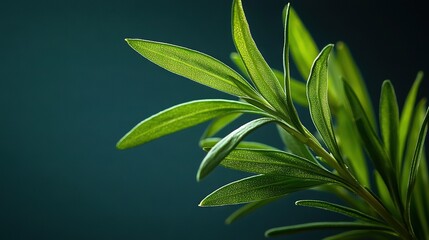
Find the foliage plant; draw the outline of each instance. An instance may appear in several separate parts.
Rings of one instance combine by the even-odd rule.
[[[216,206],[244,204],[225,221],[230,223],[256,209],[294,192],[311,189],[337,195],[341,204],[318,200],[298,200],[295,205],[321,209],[338,213],[350,217],[351,221],[331,222],[316,222],[273,228],[265,232],[267,237],[324,229],[339,229],[344,231],[325,239],[429,239],[429,188],[427,164],[424,152],[424,141],[426,137],[429,118],[425,99],[417,101],[418,88],[423,77],[420,71],[400,111],[392,84],[388,79],[382,83],[378,113],[374,109],[360,73],[345,43],[329,44],[320,51],[295,11],[288,4],[283,10],[284,34],[283,71],[272,69],[265,61],[252,38],[244,12],[241,0],[234,0],[232,8],[232,36],[237,52],[230,55],[242,75],[210,56],[190,49],[164,43],[137,39],[126,39],[127,43],[142,56],[167,70],[204,85],[235,96],[237,100],[210,99],[191,101],[172,107],[150,117],[138,124],[117,143],[118,149],[128,149],[181,130],[212,120],[199,143],[207,153],[197,172],[197,181],[202,180],[219,165],[224,167],[255,174],[220,187],[201,201],[200,206]],[[265,124],[275,124],[285,146],[285,151],[262,143],[242,140],[250,133]],[[222,138],[217,138],[215,134],[245,113],[255,118]],[[304,126],[294,105],[296,104],[309,111],[314,126]],[[306,82],[291,78],[290,65],[290,54],[299,73]]]

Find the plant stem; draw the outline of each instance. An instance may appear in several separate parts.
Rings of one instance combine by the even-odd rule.
[[[339,176],[345,179],[346,187],[353,191],[368,203],[386,223],[388,223],[392,228],[396,232],[405,239],[409,239],[410,240],[414,239],[413,237],[403,225],[394,218],[393,218],[391,214],[383,205],[377,198],[358,182],[348,170],[341,167],[332,155],[330,154],[323,148],[318,144],[313,141],[312,138],[308,138],[311,140],[306,143],[315,153],[321,157],[326,160],[329,165],[338,171]]]

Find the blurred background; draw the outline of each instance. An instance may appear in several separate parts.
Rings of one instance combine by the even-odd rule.
[[[127,46],[124,37],[141,38],[172,43],[205,52],[231,65],[228,54],[234,50],[230,32],[230,14],[231,0],[211,1],[175,0],[153,1],[114,0],[74,1],[17,1],[3,0],[0,9],[0,201],[0,239],[263,239],[263,233],[267,228],[316,220],[342,220],[339,216],[293,206],[295,200],[308,197],[317,198],[316,193],[302,193],[294,195],[256,212],[230,226],[224,225],[224,220],[236,207],[198,208],[198,203],[206,195],[220,186],[242,175],[220,168],[200,184],[195,181],[196,171],[204,155],[197,144],[205,124],[128,151],[115,150],[116,141],[141,120],[172,105],[195,99],[231,97],[169,73],[144,59]],[[419,69],[429,74],[428,20],[421,1],[319,1],[301,0],[291,2],[320,47],[341,40],[348,44],[367,82],[373,102],[378,101],[381,82],[385,79],[391,79],[397,90],[398,99],[402,103]],[[282,35],[281,12],[287,1],[269,0],[264,1],[246,0],[244,6],[254,38],[267,61],[274,67],[281,69]],[[266,126],[250,136],[276,146],[282,146],[274,127]],[[292,236],[288,239],[318,239],[327,233],[326,232]],[[426,76],[419,95],[429,96],[429,81]]]

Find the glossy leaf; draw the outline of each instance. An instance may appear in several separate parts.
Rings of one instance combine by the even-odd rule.
[[[117,144],[117,149],[126,149],[140,145],[169,134],[191,127],[227,113],[240,112],[261,113],[259,109],[249,104],[236,101],[222,100],[198,100],[177,105],[152,116],[143,121],[138,124],[123,137]]]
[[[259,201],[248,203],[238,209],[231,214],[225,221],[226,224],[230,224],[243,217],[266,205],[267,205],[279,199],[280,198],[269,198],[271,199],[267,199]]]
[[[353,222],[315,222],[313,223],[307,223],[295,225],[280,227],[270,229],[266,231],[265,236],[268,237],[272,237],[282,235],[286,235],[299,233],[316,230],[342,229],[350,229],[373,230],[389,230],[389,228],[381,225],[369,223]]]
[[[408,189],[409,179],[411,168],[412,163],[414,155],[422,122],[424,118],[426,109],[426,99],[422,99],[417,105],[413,111],[413,116],[410,123],[410,127],[407,136],[406,149],[403,159],[403,163],[400,167],[401,171],[400,170],[401,185],[402,195],[403,199],[406,199]]]
[[[359,135],[362,143],[369,155],[375,167],[379,172],[385,182],[389,185],[392,179],[393,173],[393,169],[391,163],[388,158],[387,154],[384,149],[376,133],[368,119],[364,110],[353,90],[351,88],[346,82],[344,85],[346,94],[350,103],[353,114],[354,120],[358,130]]]
[[[380,116],[380,126],[381,134],[386,152],[392,162],[392,166],[396,166],[396,162],[399,161],[397,151],[398,153],[399,141],[399,111],[395,92],[391,82],[387,80],[383,82],[381,94],[380,99],[380,108],[379,112]]]
[[[324,238],[323,240],[359,240],[366,239],[370,236],[375,239],[399,239],[398,235],[391,231],[383,230],[351,230],[353,231],[348,231]]]
[[[279,150],[274,147],[269,145],[258,142],[250,141],[240,141],[236,148],[247,149],[262,149]],[[200,140],[200,146],[203,150],[208,151],[215,146],[218,142],[222,140],[222,138],[215,138],[211,137],[213,138],[207,138]]]
[[[290,9],[290,23],[289,30],[290,48],[292,57],[303,79],[307,79],[312,65],[314,60],[319,52],[318,48],[310,34],[302,22],[294,9]],[[283,12],[283,23],[285,18],[286,17],[285,12]]]
[[[334,183],[338,181],[338,177],[323,169],[319,166],[308,160],[293,154],[281,151],[271,150],[241,149],[236,149],[229,154],[221,163],[222,166],[236,170],[260,174],[273,175],[305,179],[311,179]]]
[[[273,72],[258,49],[251,35],[249,27],[244,12],[241,0],[233,0],[232,21],[232,33],[234,42],[237,50],[242,59],[251,78],[256,87],[263,97],[276,109],[286,115],[284,107],[285,107],[284,98],[285,100],[285,95],[280,84],[277,80]]]
[[[369,172],[362,146],[359,138],[359,134],[353,121],[353,117],[351,112],[344,107],[340,107],[336,112],[336,128],[337,138],[338,144],[342,154],[344,160],[349,167],[349,169],[359,181],[363,186],[369,187],[370,185]]]
[[[306,95],[306,84],[293,78],[290,78],[290,84],[292,100],[302,106],[307,107],[308,103]],[[273,70],[273,71],[276,77],[281,84],[282,81],[284,85],[284,77],[283,73],[278,70],[274,69]]]
[[[284,35],[283,58],[283,66],[284,78],[283,85],[286,96],[286,107],[289,118],[290,117],[292,125],[302,133],[304,134],[305,132],[304,128],[300,120],[297,112],[292,100],[291,87],[291,82],[289,60],[289,28],[290,4],[287,4],[284,10]]]
[[[361,103],[364,110],[372,127],[376,130],[375,118],[370,96],[369,95],[366,86],[359,70],[347,46],[344,42],[338,42],[336,45],[336,52],[337,62],[341,69],[344,79],[352,88],[355,92],[358,98]]]
[[[400,169],[402,164],[402,158],[406,144],[408,132],[411,126],[411,121],[412,121],[415,104],[419,87],[423,78],[423,72],[419,72],[408,94],[403,107],[400,118],[399,137],[400,142],[399,143],[399,148],[398,152],[400,159],[397,164],[397,168]]]
[[[178,75],[185,77],[204,85],[236,96],[243,96],[256,97],[256,94],[253,89],[245,79],[225,64],[214,58],[205,54],[189,49],[182,47],[164,43],[138,39],[126,39],[127,43],[136,51],[144,57],[163,68]]]
[[[297,179],[279,176],[267,175],[256,175],[233,182],[222,187],[213,192],[201,201],[200,206],[216,206],[240,204],[264,200],[283,196],[290,193],[311,188],[323,184],[324,182],[312,180]]]
[[[309,108],[312,120],[325,143],[336,158],[341,160],[341,157],[333,129],[330,110],[328,100],[328,58],[333,45],[328,45],[323,49],[314,62],[313,66],[312,66],[309,79],[307,83],[307,96],[309,104]]]
[[[210,124],[206,129],[202,136],[202,139],[208,138],[213,136],[223,129],[232,122],[238,118],[243,114],[241,113],[231,113],[233,114],[229,114],[222,116],[221,116],[213,120]]]
[[[418,171],[420,163],[425,140],[427,132],[429,119],[429,108],[427,108],[424,118],[424,119],[420,127],[420,131],[419,131],[417,143],[415,147],[414,154],[412,160],[410,164],[410,173],[408,179],[406,200],[405,205],[406,209],[405,210],[408,217],[408,221],[411,221],[411,215],[410,217],[411,209],[410,211],[411,205],[411,197],[413,192]]]
[[[311,161],[315,163],[318,163],[314,156],[312,155],[307,146],[294,137],[285,130],[279,126],[277,126],[278,131],[283,142],[288,151]]]
[[[240,127],[229,134],[224,138],[217,143],[214,147],[210,149],[206,156],[201,163],[197,173],[197,179],[198,181],[204,178],[234,149],[245,136],[257,128],[269,122],[273,122],[273,118],[261,118],[252,121]]]
[[[300,200],[295,202],[295,204],[299,206],[303,206],[317,208],[321,209],[338,213],[355,219],[358,220],[381,223],[379,220],[369,215],[354,209],[340,205],[324,201],[316,200]]]
[[[240,56],[237,52],[233,52],[230,54],[230,58],[235,65],[237,66],[238,70],[240,70],[241,73],[250,78],[250,77],[247,71],[246,66],[245,66],[243,61]]]

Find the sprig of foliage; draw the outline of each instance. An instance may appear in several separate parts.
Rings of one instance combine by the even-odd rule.
[[[209,152],[202,161],[197,174],[198,182],[204,178],[219,165],[255,175],[230,183],[216,190],[201,201],[200,205],[205,207],[238,204],[244,204],[225,221],[230,223],[263,206],[294,192],[310,189],[329,192],[338,196],[347,206],[319,200],[299,200],[295,205],[317,208],[342,214],[355,220],[347,222],[319,222],[274,228],[267,231],[265,236],[274,236],[323,229],[345,229],[342,233],[325,239],[381,239],[389,238],[408,239],[429,239],[429,194],[427,190],[429,186],[427,164],[424,151],[424,142],[427,132],[429,117],[426,101],[422,99],[416,106],[418,89],[423,74],[419,73],[401,112],[398,106],[394,88],[390,81],[385,81],[382,86],[379,107],[379,126],[363,80],[345,43],[329,44],[319,52],[315,42],[294,10],[288,4],[283,11],[284,35],[283,72],[270,68],[255,44],[246,19],[241,0],[234,0],[232,8],[232,34],[237,53],[232,53],[230,57],[241,71],[242,75],[218,60],[199,52],[170,44],[137,39],[126,39],[127,43],[142,56],[167,70],[207,86],[235,96],[238,100],[200,100],[177,105],[148,118],[137,125],[118,142],[117,148],[124,150],[213,119],[200,141],[200,147]],[[286,150],[280,150],[262,143],[242,141],[246,135],[265,124],[276,124]],[[215,138],[217,133],[243,114],[252,114],[258,117],[233,131],[224,138]],[[294,104],[298,104],[308,109],[317,132],[312,134],[302,123]],[[289,64],[290,54],[305,82],[292,79]],[[366,157],[373,165],[367,166]],[[372,178],[376,184],[371,186]]]

